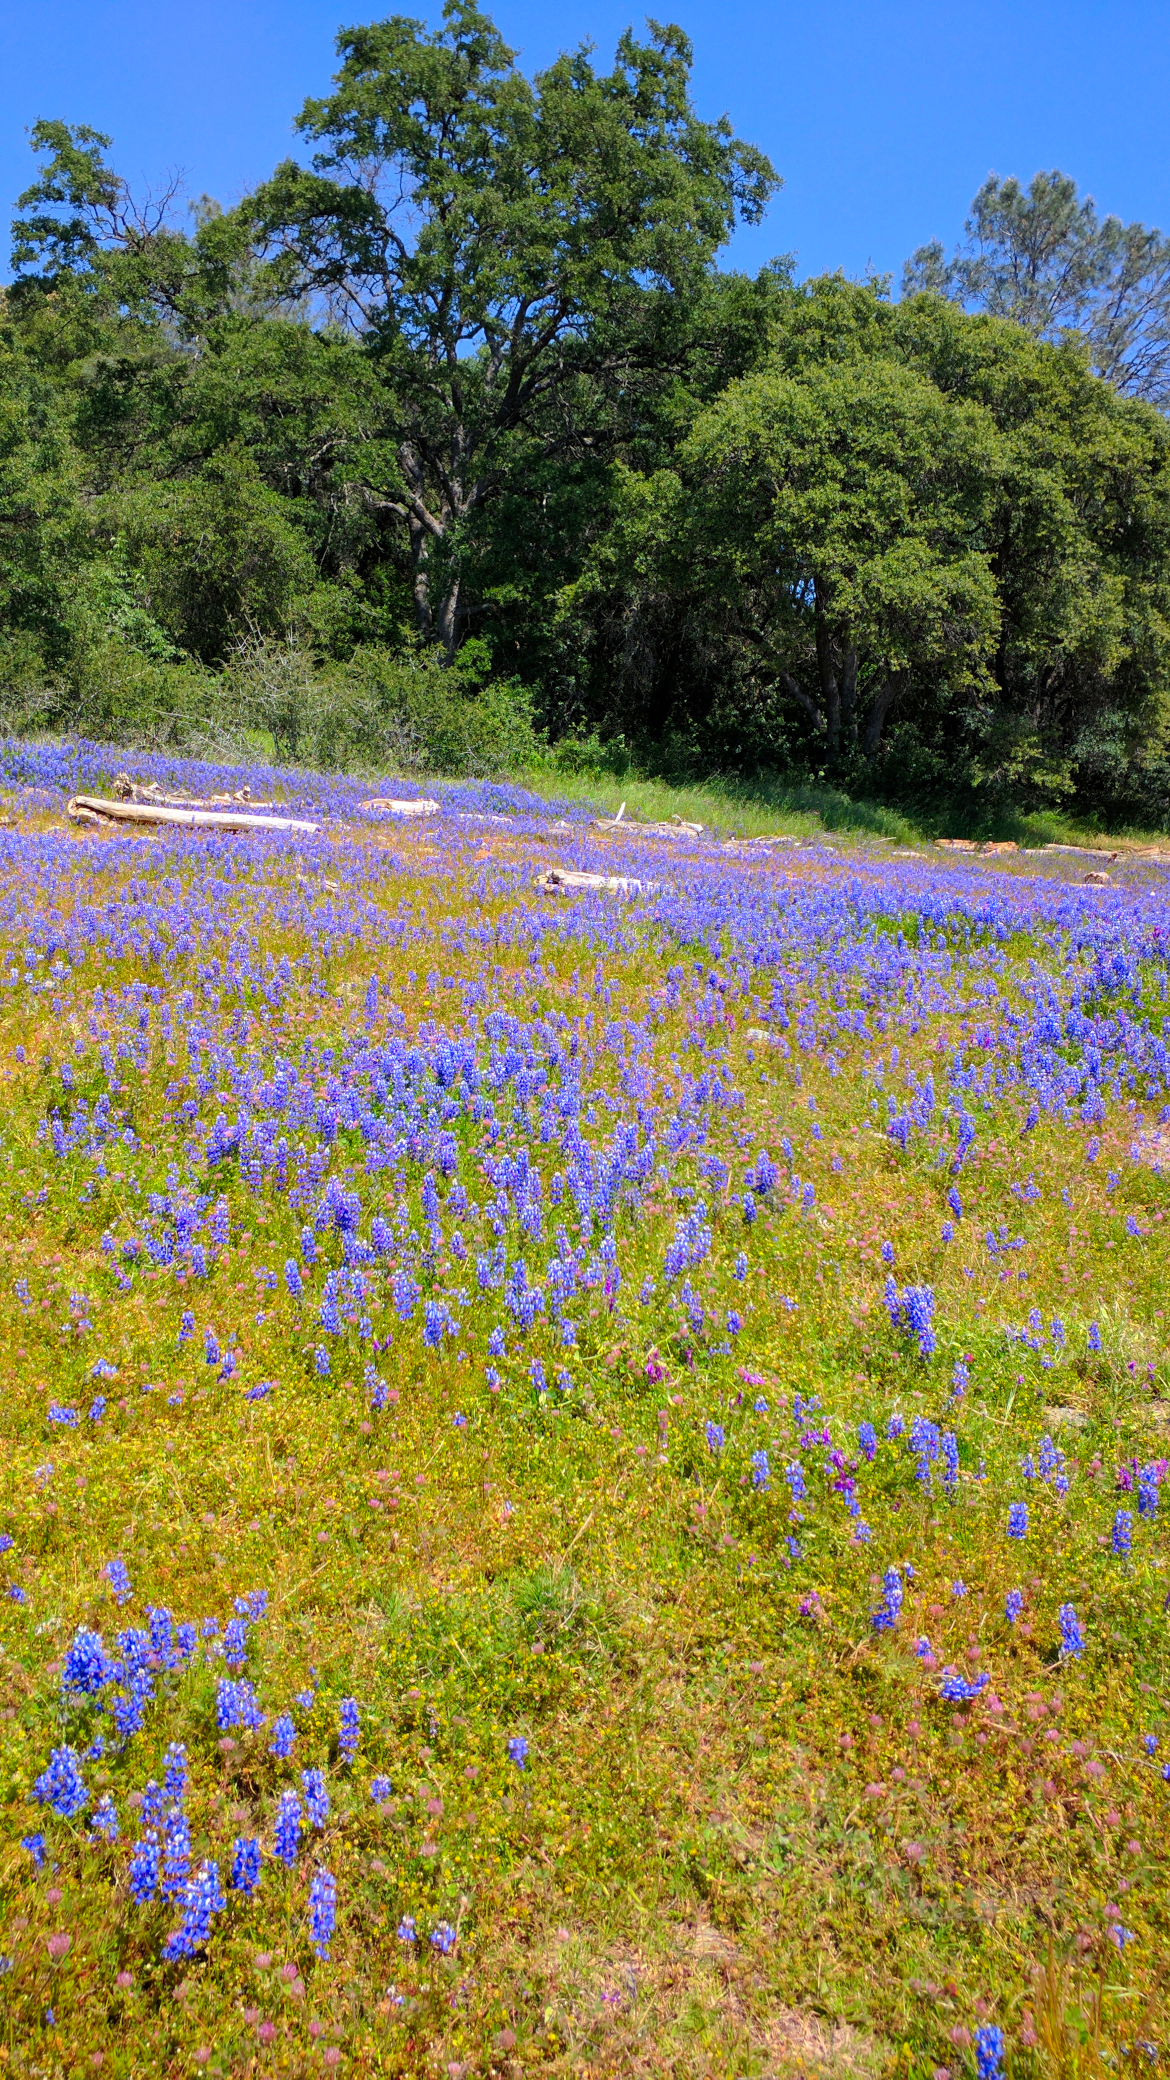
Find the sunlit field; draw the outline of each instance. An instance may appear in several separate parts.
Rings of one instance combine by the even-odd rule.
[[[439,814],[407,823],[362,807],[357,783],[139,761],[138,772],[207,789],[249,782],[322,826],[310,837],[75,830],[63,803],[112,771],[85,749],[7,746],[0,763],[11,827],[0,833],[0,1324],[3,1336],[0,2061],[13,2074],[697,2074],[1085,2075],[1170,2053],[1168,1549],[1165,1212],[1170,1164],[1166,871],[1140,861],[1086,886],[1078,855],[1001,858],[600,832],[585,808],[483,786],[437,789]],[[625,888],[541,890],[554,866],[624,878]]]

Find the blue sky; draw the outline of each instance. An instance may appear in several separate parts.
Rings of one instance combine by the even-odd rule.
[[[696,45],[695,93],[702,114],[729,113],[738,132],[767,150],[786,181],[762,228],[739,234],[731,258],[752,269],[777,252],[795,250],[801,276],[831,268],[898,272],[909,250],[931,236],[956,238],[973,192],[989,171],[1029,178],[1037,168],[1059,166],[1109,210],[1170,229],[1170,9],[1163,0],[1013,0],[961,6],[938,0],[675,0],[650,0],[654,13],[680,21]],[[291,119],[305,96],[327,88],[337,25],[394,10],[334,0],[0,0],[0,196],[4,220],[32,165],[24,129],[41,114],[86,122],[113,135],[115,163],[135,186],[159,185],[171,169],[183,172],[189,194],[210,193],[228,205],[291,148]],[[621,28],[642,18],[610,0],[499,0],[494,17],[530,70],[587,37],[607,61]],[[403,10],[437,21],[439,7],[399,0]]]

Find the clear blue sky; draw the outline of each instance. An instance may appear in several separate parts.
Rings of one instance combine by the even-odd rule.
[[[1037,168],[1060,166],[1106,209],[1170,229],[1170,6],[1163,0],[1002,0],[959,6],[943,0],[700,0],[650,0],[655,14],[680,21],[696,45],[696,100],[705,116],[728,112],[739,134],[767,149],[786,182],[763,226],[736,239],[734,262],[752,269],[777,252],[795,250],[801,276],[827,269],[892,271],[925,238],[958,236],[968,202],[989,170],[1028,178]],[[159,185],[170,170],[181,170],[192,197],[206,191],[228,205],[290,149],[292,118],[305,96],[328,87],[337,24],[395,10],[338,0],[0,0],[0,200],[4,222],[32,167],[24,131],[41,114],[90,123],[114,136],[116,166],[136,185]],[[611,0],[499,0],[494,16],[529,70],[587,37],[608,61],[618,32],[641,15]],[[402,11],[438,20],[439,7],[400,2]],[[7,271],[7,239],[0,225],[0,280]]]

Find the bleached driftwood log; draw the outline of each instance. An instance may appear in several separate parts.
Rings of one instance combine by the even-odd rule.
[[[577,891],[592,891],[622,894],[637,893],[652,889],[658,885],[623,876],[610,876],[589,872],[554,867],[538,878],[536,886],[545,893],[565,894]]]
[[[1086,847],[1069,844],[1052,842],[1044,844],[1042,851],[1048,854],[1063,854],[1085,858],[1096,861],[1109,862],[1115,861],[1118,856],[1117,851],[1107,851],[1101,848]]]
[[[116,776],[113,785],[114,796],[120,801],[149,805],[191,809],[211,809],[241,805],[250,813],[270,810],[275,806],[271,801],[253,801],[250,788],[246,785],[232,793],[223,793],[204,798],[192,796],[185,791],[165,793],[157,782],[143,783],[123,773]]]
[[[360,808],[365,811],[378,811],[405,817],[414,817],[437,814],[440,806],[437,801],[429,798],[407,799],[385,798],[371,798],[360,803]]]
[[[81,796],[75,796],[68,801],[66,813],[75,821],[90,823],[95,821],[156,826],[165,825],[187,828],[209,828],[245,833],[252,831],[277,831],[313,834],[321,827],[317,823],[285,817],[247,813],[243,811],[177,808],[156,803],[128,802]]]
[[[608,833],[617,831],[640,838],[649,837],[678,839],[702,835],[705,827],[701,823],[689,822],[677,815],[666,822],[629,822],[619,817],[594,819],[594,829]]]

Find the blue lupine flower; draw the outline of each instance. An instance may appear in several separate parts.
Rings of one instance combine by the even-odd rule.
[[[1077,1657],[1083,1652],[1085,1643],[1084,1636],[1074,1608],[1071,1604],[1064,1604],[1059,1608],[1058,1615],[1061,1637],[1061,1657]]]
[[[269,1751],[280,1759],[285,1759],[291,1753],[296,1737],[296,1729],[290,1714],[284,1712],[274,1720],[272,1728],[272,1738]]]
[[[1100,1352],[1103,1348],[1100,1330],[1098,1324],[1094,1321],[1089,1324],[1088,1335],[1088,1349],[1093,1352]]]
[[[757,1490],[767,1490],[770,1486],[770,1467],[766,1450],[760,1449],[753,1454],[750,1462],[753,1488]]]
[[[185,1745],[172,1743],[167,1749],[163,1757],[164,1769],[164,1796],[169,1804],[180,1804],[185,1797],[188,1772],[188,1760]]]
[[[167,1815],[163,1840],[163,1864],[161,1889],[164,1897],[179,1896],[185,1889],[189,1873],[191,1843],[189,1821],[181,1808],[175,1806]]]
[[[1145,1519],[1153,1518],[1157,1513],[1159,1493],[1159,1483],[1158,1468],[1154,1463],[1142,1469],[1138,1477],[1137,1494],[1139,1515]]]
[[[900,1414],[895,1413],[889,1417],[886,1429],[886,1435],[887,1441],[893,1442],[903,1434],[904,1428],[904,1422]]]
[[[222,1679],[217,1683],[217,1718],[221,1732],[227,1732],[237,1727],[247,1730],[257,1730],[265,1724],[264,1716],[260,1711],[253,1684],[246,1680],[234,1681]]]
[[[189,1880],[183,1898],[184,1916],[179,1928],[168,1937],[163,1947],[162,1955],[166,1962],[192,1955],[210,1941],[212,1916],[223,1909],[224,1902],[218,1879],[218,1865],[214,1862],[205,1862],[195,1877]]]
[[[867,1462],[872,1462],[876,1456],[877,1448],[877,1439],[874,1427],[869,1421],[863,1421],[858,1427],[858,1441],[860,1450]]]
[[[957,1440],[954,1433],[944,1432],[941,1439],[941,1454],[943,1462],[943,1485],[946,1490],[953,1493],[958,1484],[959,1466],[959,1458]]]
[[[456,1938],[454,1927],[444,1920],[439,1922],[432,1931],[429,1939],[431,1944],[444,1955],[449,1954],[454,1947]]]
[[[528,1742],[525,1736],[513,1736],[508,1739],[506,1746],[507,1758],[512,1761],[518,1769],[522,1770],[526,1768],[528,1749]]]
[[[34,1783],[34,1795],[40,1802],[49,1804],[61,1817],[68,1818],[83,1810],[89,1801],[90,1794],[80,1775],[79,1758],[71,1747],[63,1746],[51,1751],[50,1762]]]
[[[249,1896],[257,1889],[261,1874],[261,1853],[258,1839],[237,1837],[234,1844],[233,1863],[229,1882],[232,1889],[240,1891]]]
[[[234,1618],[225,1625],[223,1636],[223,1650],[225,1662],[229,1668],[238,1671],[245,1666],[247,1649],[246,1645],[247,1625],[243,1619]]]
[[[46,1843],[44,1835],[40,1833],[31,1833],[21,1837],[21,1845],[28,1853],[37,1868],[43,1867],[46,1860]]]
[[[287,1865],[291,1866],[296,1861],[303,1824],[302,1808],[296,1794],[290,1790],[285,1790],[279,1799],[274,1826],[274,1848],[276,1856]]]
[[[318,1869],[315,1873],[310,1887],[309,1904],[310,1937],[317,1957],[323,1959],[328,1958],[330,1942],[335,1929],[336,1917],[336,1884],[333,1876],[328,1870]]]
[[[874,1629],[880,1631],[893,1629],[903,1605],[904,1593],[902,1577],[899,1569],[895,1566],[887,1569],[883,1576],[883,1599],[878,1609],[871,1614],[871,1622]]]
[[[339,1707],[338,1749],[341,1756],[347,1762],[352,1760],[360,1741],[360,1727],[358,1705],[353,1697],[341,1699]]]
[[[722,1449],[724,1442],[724,1429],[712,1420],[708,1420],[705,1427],[706,1442],[710,1451],[717,1452]]]
[[[62,1668],[61,1685],[63,1690],[77,1692],[84,1695],[95,1695],[112,1680],[114,1671],[105,1654],[100,1633],[80,1628],[65,1655]]]
[[[1151,1733],[1147,1733],[1143,1738],[1143,1746],[1147,1755],[1153,1756],[1157,1750],[1158,1742],[1157,1737]]]
[[[1118,1510],[1115,1516],[1111,1536],[1111,1545],[1113,1553],[1121,1558],[1127,1556],[1131,1550],[1134,1517],[1130,1511]]]
[[[396,1933],[399,1941],[405,1944],[413,1943],[416,1939],[417,1932],[415,1919],[411,1916],[404,1915],[398,1926]]]
[[[285,1279],[289,1295],[295,1300],[300,1300],[303,1294],[303,1284],[299,1267],[294,1259],[288,1258],[285,1264]]]
[[[983,2025],[975,2031],[975,2053],[979,2080],[1003,2080],[1003,2070],[1004,2042],[1002,2030],[995,2025]]]
[[[331,1365],[329,1355],[323,1346],[317,1346],[313,1352],[313,1358],[314,1370],[317,1377],[328,1377],[331,1373]]]
[[[195,1323],[193,1311],[188,1309],[183,1311],[177,1340],[180,1346],[189,1340],[194,1335]]]
[[[1005,1600],[1005,1616],[1008,1623],[1015,1624],[1023,1608],[1024,1600],[1022,1592],[1017,1589],[1011,1589],[1007,1594]]]
[[[990,1682],[990,1677],[985,1671],[972,1681],[965,1679],[956,1669],[945,1669],[940,1680],[939,1694],[945,1701],[958,1703],[973,1701]]]
[[[383,1775],[377,1775],[372,1779],[370,1787],[370,1797],[373,1802],[379,1804],[385,1803],[392,1795],[392,1785],[390,1779]]]
[[[157,1897],[160,1875],[160,1848],[156,1835],[148,1833],[135,1843],[131,1856],[128,1880],[131,1892],[140,1905]]]
[[[108,1843],[112,1843],[118,1840],[120,1832],[116,1809],[112,1797],[109,1793],[105,1793],[98,1799],[91,1816],[91,1831],[104,1836]]]
[[[1017,1502],[1009,1506],[1007,1525],[1008,1536],[1017,1540],[1022,1540],[1027,1536],[1028,1526],[1028,1511],[1025,1503]]]
[[[319,1767],[302,1771],[302,1781],[310,1824],[315,1830],[323,1829],[329,1812],[329,1798],[323,1771]]]
[[[806,1482],[803,1470],[798,1462],[792,1462],[785,1468],[785,1478],[789,1486],[792,1500],[794,1505],[802,1501],[806,1494]]]

